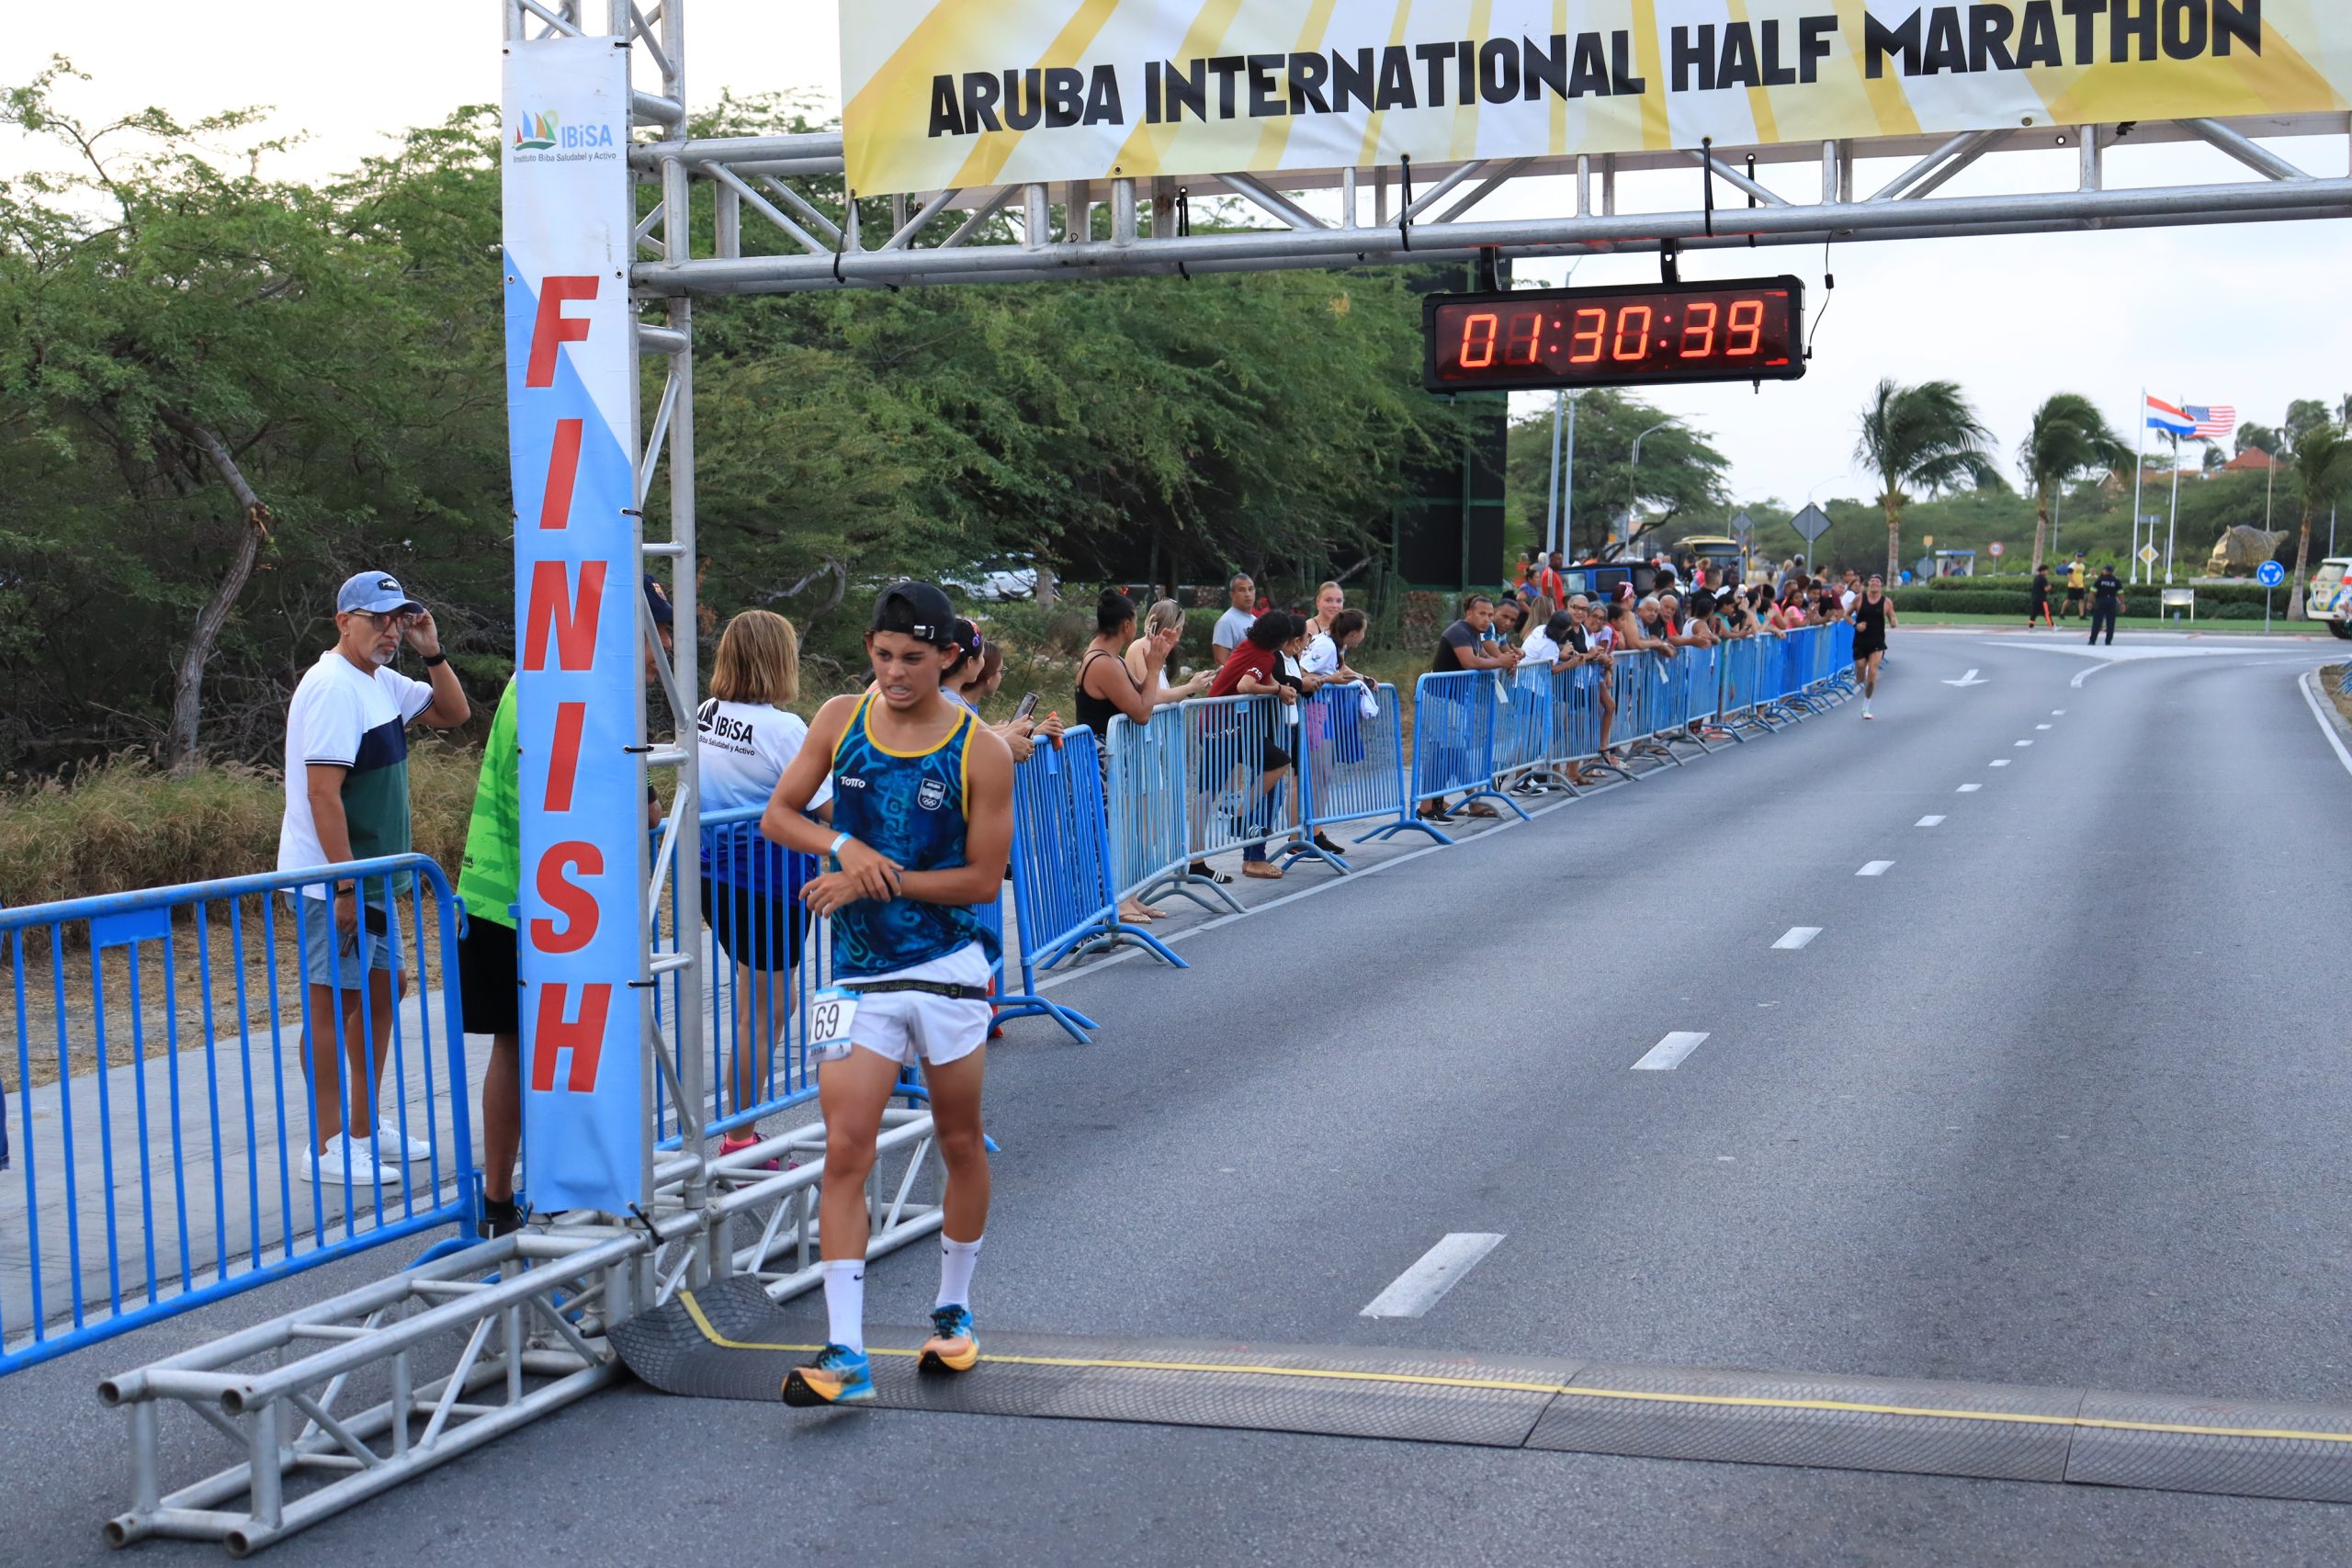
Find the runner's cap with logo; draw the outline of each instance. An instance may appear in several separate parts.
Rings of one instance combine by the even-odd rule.
[[[927,582],[906,580],[887,586],[876,601],[870,630],[901,634],[944,649],[956,646],[956,617],[944,591]]]
[[[338,590],[336,613],[414,614],[424,610],[423,604],[408,596],[399,581],[391,575],[379,571],[365,571],[348,578]]]

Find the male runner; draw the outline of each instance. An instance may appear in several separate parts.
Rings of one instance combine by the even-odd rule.
[[[2065,618],[2073,619],[2083,615],[2086,585],[2086,568],[2083,554],[2077,551],[2065,569],[2065,592],[2062,613]]]
[[[1873,572],[1851,613],[1855,628],[1853,647],[1856,673],[1862,686],[1864,698],[1863,719],[1873,719],[1871,705],[1876,677],[1887,648],[1887,629],[1898,625],[1891,600],[1886,597],[1883,575]]]
[[[786,1403],[805,1406],[865,1401],[875,1395],[863,1335],[864,1260],[868,1234],[865,1193],[882,1117],[902,1068],[922,1060],[938,1147],[946,1167],[940,1291],[919,1366],[929,1372],[967,1371],[978,1359],[968,1293],[989,1201],[989,1177],[980,1114],[990,968],[997,943],[973,908],[999,897],[1012,841],[1012,761],[1005,743],[941,690],[941,677],[956,660],[953,609],[942,591],[927,582],[898,581],[877,598],[865,640],[876,684],[865,695],[833,697],[820,710],[800,751],[783,772],[761,822],[765,837],[794,851],[829,857],[832,868],[808,884],[802,896],[814,913],[833,919],[833,976],[849,1020],[820,1040],[830,992],[809,1009],[827,1145],[820,1222],[830,1341],[811,1365],[793,1370],[782,1387]],[[820,826],[804,811],[831,771],[834,820]]]

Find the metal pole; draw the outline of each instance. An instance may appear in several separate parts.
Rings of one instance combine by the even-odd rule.
[[[2139,565],[2137,558],[2142,512],[2144,472],[2144,444],[2148,423],[2148,401],[2143,386],[2140,397],[2140,413],[2138,441],[2135,455],[2135,472],[2130,550],[2127,558],[2127,580],[2136,582]]]
[[[1554,428],[1551,453],[1551,467],[1547,491],[1547,504],[1544,539],[1546,550],[1557,547],[1561,473],[1562,432],[1566,399],[1565,390],[1555,390]]]
[[[2173,468],[2170,519],[2167,525],[2167,543],[2165,554],[2165,581],[2169,585],[2173,580],[2173,551],[2177,532],[2179,483],[2179,439],[2176,436],[2173,441]]]
[[[1576,448],[1577,409],[1582,394],[1579,390],[1567,396],[1566,455],[1562,475],[1561,524],[1556,548],[1566,557],[1572,548],[1574,463]]]
[[[1630,548],[1633,541],[1634,517],[1637,505],[1637,472],[1642,445],[1647,434],[1668,428],[1673,422],[1669,420],[1649,427],[1637,434],[1633,443],[1629,467],[1628,490],[1629,495],[1623,547]]]

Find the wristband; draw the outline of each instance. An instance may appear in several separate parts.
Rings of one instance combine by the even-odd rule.
[[[430,669],[446,663],[447,660],[447,652],[437,651],[433,654],[424,657],[423,662],[425,668]]]
[[[827,855],[837,860],[842,846],[852,839],[852,835],[846,831],[841,831],[829,846]]]

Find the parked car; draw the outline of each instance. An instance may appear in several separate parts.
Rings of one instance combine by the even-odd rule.
[[[1038,562],[1033,554],[1015,554],[989,558],[967,565],[944,580],[943,586],[980,602],[997,603],[1026,601],[1035,598],[1038,584]]]

